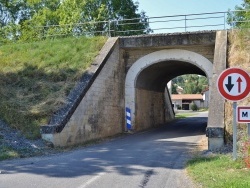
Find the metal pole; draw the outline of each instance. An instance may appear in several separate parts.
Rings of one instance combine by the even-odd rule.
[[[108,22],[108,36],[111,37],[111,32],[110,29],[111,31],[110,23],[110,19]]]
[[[187,22],[186,16],[185,14],[185,33],[187,30],[187,25],[186,20]]]
[[[226,13],[224,13],[224,31],[226,28]]]
[[[233,102],[233,160],[236,160],[237,158],[237,127],[236,118],[236,114],[237,102]]]
[[[248,128],[248,136],[250,139],[250,123],[247,124]]]

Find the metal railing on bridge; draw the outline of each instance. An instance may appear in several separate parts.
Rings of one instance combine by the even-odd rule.
[[[95,21],[80,23],[61,25],[54,25],[42,26],[38,27],[30,26],[30,28],[26,28],[25,32],[29,32],[25,35],[29,37],[32,40],[42,40],[48,38],[53,38],[71,36],[99,36],[97,35],[106,36],[126,36],[144,34],[167,33],[182,32],[186,32],[208,30],[223,30],[237,27],[240,24],[244,22],[248,24],[248,28],[250,25],[250,20],[245,20],[239,21],[233,20],[234,16],[228,17],[228,15],[232,15],[240,11],[230,11],[226,12],[221,12],[203,13],[197,14],[179,15],[167,16],[153,17],[149,17],[130,19],[115,20],[103,21]],[[239,10],[249,14],[250,10]]]
[[[53,25],[42,27],[38,27],[34,28],[40,36],[42,38],[53,37],[67,35],[71,35],[76,36],[85,35],[90,36],[94,35],[117,36],[122,36],[142,34],[166,33],[181,32],[186,32],[206,30],[223,30],[233,28],[240,22],[242,23],[245,22],[250,23],[250,20],[238,21],[232,19],[234,18],[228,20],[228,15],[241,11],[244,12],[249,12],[249,10],[240,10],[236,11],[221,12],[203,13],[198,14],[178,15],[169,16],[151,17],[131,19],[115,20],[93,22],[89,22],[72,24],[64,25]]]

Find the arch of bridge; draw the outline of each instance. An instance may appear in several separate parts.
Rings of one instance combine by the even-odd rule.
[[[206,74],[207,77],[209,81],[209,83],[211,83],[210,81],[212,77],[213,69],[213,63],[203,56],[197,53],[191,51],[178,49],[170,49],[168,50],[162,50],[151,53],[144,56],[137,60],[130,68],[126,76],[125,83],[125,114],[127,114],[126,109],[127,108],[129,108],[131,112],[130,117],[132,126],[132,128],[135,122],[135,106],[136,100],[135,102],[136,94],[135,96],[136,84],[137,80],[141,72],[150,66],[161,62],[168,63],[170,63],[174,61],[183,62],[190,64],[197,67]]]

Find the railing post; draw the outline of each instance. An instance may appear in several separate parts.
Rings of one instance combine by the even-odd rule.
[[[226,28],[226,13],[224,11],[224,31]]]
[[[185,33],[187,30],[187,22],[186,24],[187,21],[186,17],[187,17],[185,14]]]
[[[111,32],[110,23],[111,21],[109,19],[108,24],[108,36],[111,37]]]

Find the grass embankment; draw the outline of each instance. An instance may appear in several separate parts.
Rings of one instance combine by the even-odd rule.
[[[240,160],[233,161],[231,156],[225,155],[218,155],[213,157],[198,157],[193,159],[188,162],[187,167],[188,172],[194,180],[205,188],[250,188],[250,170],[246,168],[244,163]]]
[[[86,69],[91,63],[102,47],[108,38],[104,37],[98,37],[90,38],[82,37],[80,38],[70,38],[49,40],[37,42],[19,44],[15,44],[0,46],[0,118],[7,122],[12,127],[20,130],[29,138],[38,138],[40,135],[39,130],[39,126],[47,123],[51,115],[64,103],[66,96]]]

